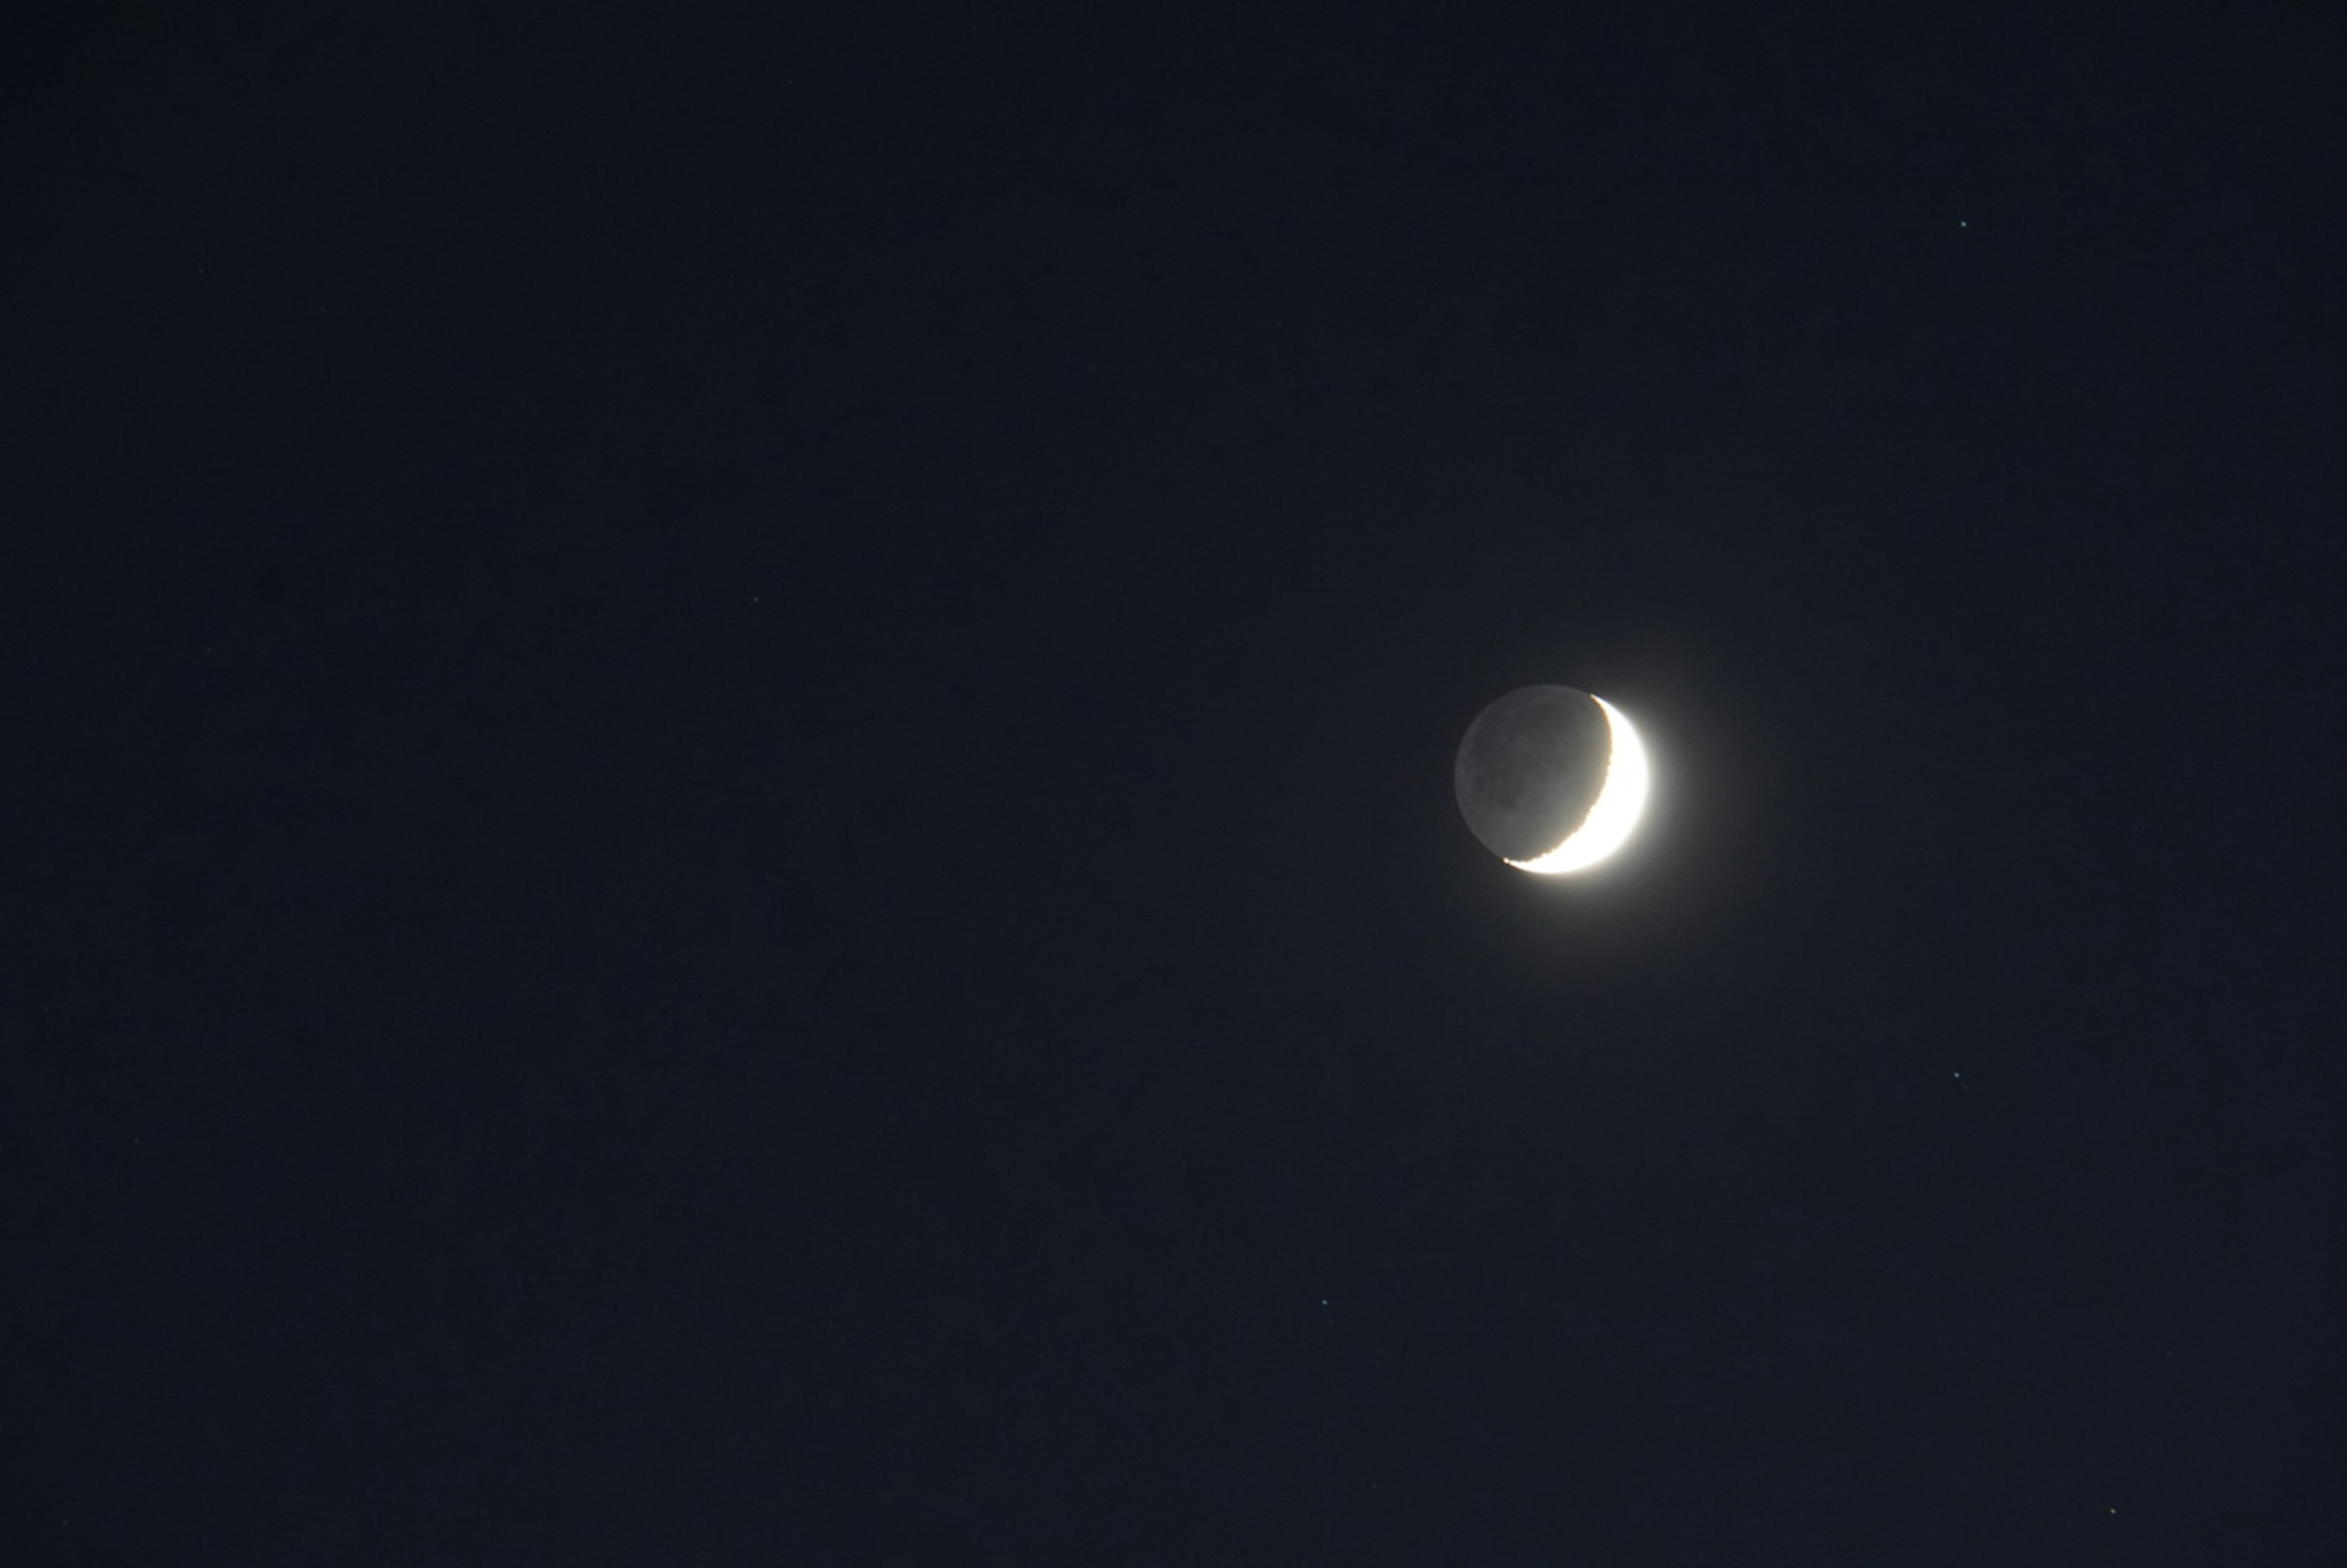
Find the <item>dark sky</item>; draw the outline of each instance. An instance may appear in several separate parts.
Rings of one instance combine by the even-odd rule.
[[[897,6],[98,8],[15,28],[0,138],[5,850],[5,1120],[10,1562],[144,1564],[1447,1565],[2305,1563],[2347,1532],[2342,641],[2339,11],[2137,8],[2100,26],[1913,7],[1096,6]],[[1595,690],[1643,726],[1659,780],[1646,830],[1601,872],[1562,884],[1512,874],[1469,837],[1450,794],[1452,749],[1485,702],[1536,681]]]

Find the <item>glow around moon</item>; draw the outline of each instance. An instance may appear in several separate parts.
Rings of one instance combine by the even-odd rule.
[[[1626,717],[1603,698],[1594,698],[1606,716],[1610,739],[1604,779],[1598,796],[1581,825],[1553,849],[1529,860],[1509,860],[1507,864],[1535,875],[1562,875],[1583,870],[1611,856],[1629,839],[1643,815],[1650,787],[1650,766],[1643,743]]]

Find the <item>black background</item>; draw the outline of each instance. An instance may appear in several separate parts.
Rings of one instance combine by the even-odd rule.
[[[2342,1510],[2341,682],[2339,13],[2236,7],[2056,23],[1963,7],[1102,6],[897,7],[100,9],[14,24],[5,134],[7,908],[5,1052],[10,1561],[149,1563],[2294,1563],[2325,1560]],[[1448,794],[1452,746],[1484,702],[1533,681],[1583,685],[1636,718],[1658,768],[1648,825],[1615,862],[1563,884],[1508,873],[1468,837]]]

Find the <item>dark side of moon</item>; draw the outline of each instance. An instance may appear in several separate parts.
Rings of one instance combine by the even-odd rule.
[[[1554,849],[1580,827],[1604,788],[1612,743],[1610,725],[1603,709],[1589,693],[1562,685],[1535,685],[1514,691],[1491,703],[1473,722],[1458,749],[1453,783],[1461,814],[1473,835],[1492,853],[1511,861],[1530,860]]]

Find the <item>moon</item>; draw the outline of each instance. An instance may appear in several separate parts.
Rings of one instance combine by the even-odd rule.
[[[1469,829],[1485,847],[1517,869],[1545,876],[1583,871],[1609,858],[1630,839],[1644,812],[1652,779],[1645,746],[1626,716],[1603,699],[1564,685],[1537,685],[1520,689],[1495,701],[1478,715],[1460,743],[1454,771],[1455,792]]]

